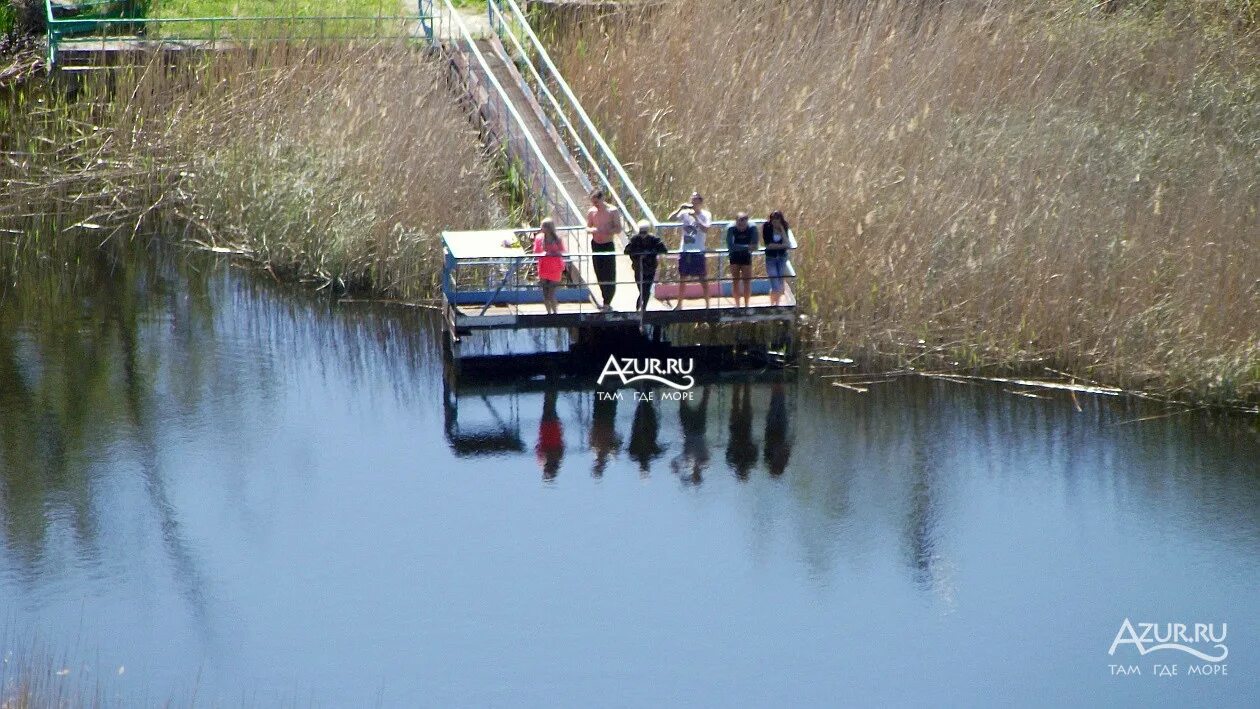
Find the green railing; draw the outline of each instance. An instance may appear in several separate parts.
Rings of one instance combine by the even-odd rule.
[[[364,39],[394,36],[410,37],[431,25],[431,19],[423,14],[331,15],[322,16],[306,15],[177,17],[147,16],[136,10],[141,3],[134,0],[86,0],[78,5],[79,14],[59,17],[51,0],[44,0],[47,26],[48,50],[48,67],[57,67],[59,50],[67,46],[98,47],[134,44],[138,47],[159,47],[163,44],[174,44],[210,50],[221,44],[239,45],[256,41],[344,39]]]

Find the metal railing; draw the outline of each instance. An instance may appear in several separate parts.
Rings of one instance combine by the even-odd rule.
[[[492,277],[474,286],[457,282],[459,276],[452,273],[448,303],[461,311],[457,317],[509,314],[515,317],[541,315],[536,306],[542,304],[542,286],[533,274],[530,264],[538,256],[526,254],[519,258],[490,260],[481,264],[498,266]],[[670,307],[680,307],[685,310],[703,309],[705,297],[700,294],[689,293],[683,296],[681,307],[677,294],[661,295],[659,286],[695,287],[699,281],[679,276],[676,266],[677,252],[670,252],[674,256],[662,255],[658,262],[652,299]],[[566,283],[559,286],[559,314],[608,314],[595,303],[593,292],[598,290],[598,284]],[[730,285],[737,279],[710,266],[710,274],[704,281],[710,289],[708,309],[713,310],[747,306],[735,305]],[[767,295],[771,279],[764,265],[764,251],[754,252],[754,272],[751,277],[752,295],[755,299]],[[631,273],[608,282],[617,286],[619,292],[636,293],[639,284]],[[798,275],[789,259],[781,278],[785,284],[793,282]],[[773,307],[792,307],[796,301],[788,300],[790,292],[785,286],[780,304]],[[746,307],[753,310],[772,306],[759,299]],[[716,260],[720,254],[706,251],[707,258]],[[468,266],[461,261],[457,268]],[[660,307],[649,310],[660,312]]]
[[[441,12],[435,19],[456,30],[457,41],[463,42],[469,54],[476,62],[485,78],[504,106],[506,114],[500,112],[500,135],[510,156],[512,145],[510,137],[517,132],[529,148],[520,155],[511,155],[524,163],[529,173],[536,166],[541,166],[546,176],[541,188],[543,201],[548,201],[550,190],[554,189],[562,205],[570,211],[569,215],[556,215],[561,224],[584,224],[583,213],[565,187],[554,168],[547,159],[525,120],[507,92],[498,80],[469,30],[450,0],[443,0]]]
[[[348,15],[302,16],[298,15],[181,17],[113,16],[104,13],[59,17],[51,0],[44,0],[45,18],[47,25],[47,60],[49,68],[56,67],[58,52],[63,45],[98,46],[108,42],[141,46],[157,44],[190,45],[211,50],[222,43],[236,44],[262,40],[358,39],[388,36],[388,30],[395,30],[399,36],[409,36],[409,26],[427,26],[431,21],[423,15]],[[93,6],[108,7],[109,3],[97,2]]]
[[[564,129],[572,148],[576,150],[599,184],[626,217],[622,222],[626,230],[632,230],[634,222],[644,219],[654,226],[659,223],[655,214],[626,172],[624,167],[600,133],[543,45],[516,0],[487,0],[487,12],[492,27],[514,59],[528,70],[527,76],[533,79],[535,92],[542,94],[540,104],[553,123],[558,122]],[[525,44],[517,35],[523,35]]]
[[[536,308],[541,302],[542,287],[533,268],[540,256],[531,252],[523,242],[521,255],[461,258],[448,257],[443,279],[443,291],[451,306],[469,308],[465,315],[483,316],[506,312],[514,317],[540,315]],[[724,246],[697,251],[670,249],[658,257],[653,299],[674,307],[685,301],[684,309],[691,310],[701,306],[691,305],[693,301],[704,301],[703,294],[659,297],[655,286],[679,286],[680,290],[697,282],[694,278],[682,278],[676,266],[682,253],[702,253],[708,264],[705,282],[718,291],[709,295],[715,309],[729,309],[733,294],[727,286],[737,280],[726,272],[730,252]],[[593,301],[600,282],[572,278],[559,288],[560,314],[593,314],[602,312]],[[754,268],[752,286],[753,296],[768,295],[773,280],[766,268],[767,250],[760,247],[751,251]],[[580,250],[566,252],[562,258],[571,263],[599,256],[620,258],[624,254]],[[782,278],[784,298],[791,298],[787,284],[794,282],[797,275],[790,258],[785,256]],[[632,271],[608,282],[637,294],[638,283]],[[504,230],[518,238],[537,234],[537,228]],[[786,248],[788,253],[797,248],[796,236],[789,230]],[[663,223],[658,231],[681,229],[681,223]],[[585,227],[559,227],[560,232],[584,231]],[[714,222],[713,228],[729,226],[733,221]],[[749,306],[753,309],[768,307],[768,302]],[[529,312],[522,312],[521,305],[531,306]],[[754,220],[753,226],[764,224],[764,220]]]

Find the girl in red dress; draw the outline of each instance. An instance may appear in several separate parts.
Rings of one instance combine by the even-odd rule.
[[[548,314],[558,313],[557,292],[563,274],[565,247],[557,232],[552,218],[545,218],[542,222],[533,244],[533,253],[538,255],[538,274],[543,291],[545,308]]]

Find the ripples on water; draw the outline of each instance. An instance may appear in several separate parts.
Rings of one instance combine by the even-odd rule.
[[[837,391],[820,380],[779,373],[708,376],[691,402],[601,399],[584,379],[469,379],[445,375],[436,323],[425,311],[354,304],[336,307],[211,262],[101,263],[70,286],[50,281],[0,299],[0,619],[17,647],[38,636],[78,678],[127,703],[210,697],[217,701],[351,703],[731,703],[1046,702],[1256,699],[1260,561],[1260,445],[1254,420],[1187,414],[1134,423],[1153,412],[1121,401],[1026,400],[988,387],[912,380],[876,385],[865,395]],[[1165,680],[1109,677],[1107,649],[1124,617],[1162,622],[1229,622],[1230,677]]]

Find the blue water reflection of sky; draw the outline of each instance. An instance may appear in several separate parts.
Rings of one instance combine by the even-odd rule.
[[[86,400],[124,401],[68,423],[47,382],[78,381],[73,364],[42,352],[37,334],[6,323],[30,411],[0,403],[7,425],[0,602],[15,648],[34,635],[77,678],[90,677],[105,697],[146,704],[195,697],[221,703],[603,705],[1082,704],[1184,701],[1241,705],[1259,700],[1260,480],[1255,429],[1236,422],[1176,417],[1132,425],[1124,407],[1022,399],[989,388],[925,382],[877,384],[868,395],[841,392],[817,380],[758,376],[700,386],[695,404],[597,400],[592,387],[522,382],[486,389],[460,382],[457,429],[486,435],[463,445],[452,436],[439,351],[423,315],[350,305],[338,310],[215,275],[200,307],[176,295],[146,312],[125,358],[115,333],[87,333],[102,356],[121,359],[86,384]],[[1229,677],[1110,677],[1107,651],[1124,617],[1161,622],[1229,622]]]

